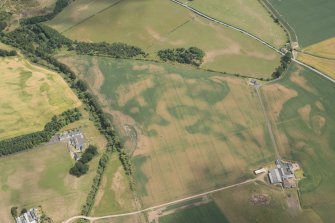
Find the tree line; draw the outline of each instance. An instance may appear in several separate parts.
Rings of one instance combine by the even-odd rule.
[[[70,174],[75,176],[79,177],[87,173],[89,169],[88,163],[93,159],[93,157],[97,155],[98,154],[97,147],[92,145],[89,145],[89,146],[84,152],[81,157],[70,170]]]
[[[15,56],[17,55],[17,52],[15,50],[11,50],[9,51],[0,49],[0,57]]]
[[[81,115],[80,111],[76,108],[74,109],[68,110],[59,115],[52,117],[51,121],[47,123],[42,131],[32,133],[0,141],[0,157],[8,155],[22,151],[30,149],[43,143],[47,142],[62,128],[71,123],[80,119]]]
[[[291,61],[291,59],[292,55],[290,51],[285,54],[285,55],[281,57],[281,62],[280,64],[272,74],[272,78],[275,79],[280,77],[284,72],[287,68]]]
[[[24,19],[21,22],[21,24],[33,24],[38,23],[45,22],[52,19],[59,13],[67,6],[71,3],[71,0],[57,0],[54,8],[52,12],[45,15],[37,16]]]
[[[205,55],[204,51],[196,47],[191,47],[187,49],[183,48],[169,49],[166,49],[158,51],[158,55],[162,61],[169,61],[176,62],[184,64],[191,64],[196,66],[200,66]]]
[[[138,48],[119,43],[111,44],[104,43],[96,44],[89,44],[70,40],[54,30],[41,24],[36,24],[34,20],[34,23],[21,24],[21,27],[9,33],[0,32],[0,41],[20,49],[26,56],[29,59],[33,62],[47,66],[51,69],[61,72],[69,85],[74,91],[85,106],[85,108],[90,114],[91,118],[100,132],[104,135],[107,140],[107,146],[105,151],[99,161],[99,165],[92,186],[85,203],[82,208],[82,215],[88,215],[94,203],[96,193],[100,184],[100,181],[111,154],[115,151],[117,152],[126,174],[128,175],[130,188],[134,190],[134,182],[132,176],[132,166],[129,155],[124,151],[121,143],[113,128],[109,119],[103,111],[96,97],[87,90],[87,84],[83,81],[77,78],[74,72],[66,65],[58,61],[53,55],[58,50],[65,47],[69,50],[74,50],[80,54],[92,54],[97,55],[101,54],[121,58],[127,58],[139,55],[144,55],[144,52]],[[10,145],[6,143],[5,147]],[[35,145],[31,145],[31,148]]]

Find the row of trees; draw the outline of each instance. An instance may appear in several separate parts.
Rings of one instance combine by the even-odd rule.
[[[0,57],[12,56],[16,56],[17,54],[18,53],[14,50],[9,51],[0,49]]]
[[[93,159],[93,157],[97,155],[98,154],[97,149],[98,148],[92,145],[89,145],[89,146],[84,152],[81,157],[70,170],[70,174],[75,176],[79,177],[82,175],[86,174],[89,169],[88,163]]]
[[[32,24],[28,23],[24,24],[16,30],[10,33],[0,33],[0,40],[8,44],[18,48],[30,59],[34,62],[48,66],[50,68],[63,73],[66,81],[85,105],[86,110],[90,113],[91,118],[99,130],[107,140],[107,147],[104,153],[99,160],[99,165],[92,186],[85,203],[82,208],[82,215],[88,215],[94,202],[96,193],[99,187],[104,170],[113,151],[117,151],[121,162],[130,180],[130,188],[133,189],[134,183],[131,176],[132,168],[130,158],[123,150],[121,143],[113,128],[109,119],[103,111],[97,99],[94,95],[87,91],[87,84],[76,77],[73,71],[67,66],[56,60],[53,55],[55,51],[63,47],[67,47],[67,49],[74,50],[78,53],[85,54],[101,54],[121,58],[137,56],[141,54],[144,55],[143,51],[138,48],[119,43],[113,44],[99,43],[101,44],[88,44],[69,40],[56,31],[41,24],[35,24],[36,20]]]
[[[71,0],[57,0],[57,1],[53,10],[51,13],[44,15],[32,17],[22,20],[21,24],[33,24],[38,23],[45,22],[52,19],[59,13],[67,6],[71,3]]]
[[[288,52],[283,56],[282,55],[281,62],[280,66],[276,68],[276,69],[272,74],[272,78],[275,79],[280,77],[284,72],[287,68],[291,61],[291,59],[292,55],[290,51]]]
[[[98,43],[76,42],[75,42],[71,49],[74,49],[78,54],[95,55],[104,55],[113,57],[118,58],[130,58],[135,57],[140,55],[145,56],[146,56],[145,52],[140,48],[138,47],[132,46],[122,43],[112,43],[112,44],[104,42]]]
[[[0,157],[12,154],[18,152],[30,149],[36,146],[49,141],[60,129],[69,124],[80,119],[81,115],[80,111],[76,108],[71,110],[66,111],[61,114],[57,116],[53,116],[50,122],[47,123],[42,131],[37,132],[24,135],[0,141]]]
[[[187,49],[183,48],[171,49],[167,49],[158,51],[158,55],[162,61],[171,61],[186,64],[190,64],[198,66],[202,63],[203,58],[205,55],[204,51],[196,47],[191,47]]]

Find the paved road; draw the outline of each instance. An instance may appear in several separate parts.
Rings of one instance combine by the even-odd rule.
[[[130,216],[142,213],[149,211],[155,210],[155,209],[163,207],[182,202],[190,200],[207,195],[221,191],[231,188],[239,186],[253,182],[257,181],[258,179],[254,178],[256,179],[251,179],[235,184],[208,191],[206,192],[194,195],[184,198],[169,202],[163,204],[150,207],[142,210],[131,212],[120,214],[110,215],[98,217],[77,216],[72,217],[62,222],[65,223],[70,223],[74,221],[75,220],[82,219],[86,219],[90,221],[113,218],[119,217]]]
[[[169,0],[171,1],[186,8],[191,11],[198,15],[216,23],[220,24],[226,27],[233,29],[242,33],[256,40],[281,55],[285,54],[279,50],[261,39],[254,35],[244,30],[229,24],[216,19],[209,16],[177,0]],[[292,57],[292,61],[308,69],[313,71],[318,74],[330,81],[334,83],[335,83],[335,80],[318,70],[304,63],[293,58]]]

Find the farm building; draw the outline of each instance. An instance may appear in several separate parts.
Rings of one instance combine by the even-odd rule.
[[[27,212],[16,218],[16,223],[39,223],[40,221],[39,216],[37,212],[37,209],[35,208],[33,208],[27,211]]]
[[[300,166],[294,164],[294,165],[290,162],[285,162],[281,160],[275,160],[276,168],[270,170],[268,174],[269,179],[271,184],[280,184],[285,188],[289,188],[296,187],[296,184],[294,172],[296,168]]]
[[[266,173],[268,171],[264,168],[260,168],[262,169],[258,169],[253,172],[257,175],[262,173]]]

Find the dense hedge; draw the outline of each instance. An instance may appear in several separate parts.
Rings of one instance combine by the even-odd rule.
[[[45,22],[52,19],[59,13],[67,6],[71,3],[71,0],[57,0],[57,1],[53,10],[51,13],[44,15],[32,17],[25,19],[24,19],[20,22],[23,24],[33,24],[43,22]]]
[[[162,61],[171,61],[186,64],[190,64],[198,66],[202,63],[203,58],[205,54],[204,51],[196,47],[191,47],[187,49],[183,48],[171,49],[167,49],[158,51],[158,55]]]
[[[104,55],[113,57],[118,58],[129,58],[141,55],[145,56],[145,53],[138,47],[132,46],[122,43],[112,43],[112,44],[104,42],[100,43],[92,43],[80,42],[76,42],[75,47],[75,49],[78,54],[97,55]]]
[[[75,108],[71,110],[66,111],[59,115],[53,117],[51,121],[47,123],[42,131],[37,132],[8,139],[0,141],[0,156],[3,156],[30,149],[36,146],[49,141],[60,129],[72,122],[79,120],[81,114],[79,110]]]
[[[16,56],[17,54],[17,52],[13,50],[9,51],[0,49],[0,57],[12,56]]]

